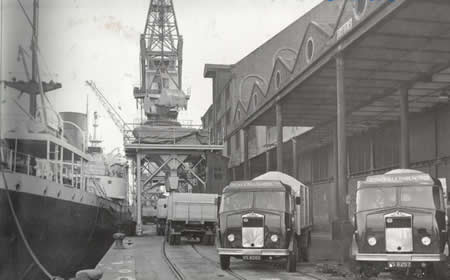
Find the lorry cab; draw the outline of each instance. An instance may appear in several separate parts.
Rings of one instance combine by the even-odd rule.
[[[230,265],[230,257],[241,258],[245,260],[268,260],[280,258],[285,258],[287,262],[287,270],[293,272],[296,268],[296,261],[300,251],[301,244],[306,244],[299,236],[309,237],[306,227],[302,227],[304,215],[297,215],[301,200],[292,190],[290,186],[275,180],[259,180],[257,181],[240,181],[232,182],[223,191],[219,212],[219,231],[217,244],[222,269],[228,269]]]
[[[420,171],[400,169],[391,171],[385,174],[370,176],[364,181],[358,182],[356,198],[356,211],[354,215],[355,230],[352,251],[361,271],[367,274],[375,274],[387,270],[399,270],[407,273],[426,274],[432,274],[435,279],[447,279],[447,267],[448,237],[446,187],[438,180]]]

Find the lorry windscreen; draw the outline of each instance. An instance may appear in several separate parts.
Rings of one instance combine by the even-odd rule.
[[[251,208],[253,203],[253,193],[251,192],[234,192],[236,193],[232,193],[224,195],[223,200],[222,207],[223,205],[222,211],[231,211]]]
[[[220,209],[224,212],[229,211],[250,209],[251,208],[264,209],[281,211],[285,211],[285,192],[274,192],[256,191],[254,192],[237,192],[233,193],[225,194],[223,198],[222,209]]]
[[[426,186],[405,186],[403,187],[371,187],[358,190],[357,195],[357,211],[362,211],[386,208],[398,206],[401,207],[428,208],[427,209],[442,209],[441,197],[442,197],[440,189],[438,187]]]

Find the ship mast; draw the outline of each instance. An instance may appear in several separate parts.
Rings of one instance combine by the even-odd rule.
[[[98,113],[96,110],[94,113],[93,131],[93,137],[94,138],[90,139],[90,144],[91,142],[92,147],[98,147],[99,144],[102,143],[102,140],[98,139],[97,130],[99,125],[98,124]]]
[[[61,88],[61,84],[53,81],[48,82],[42,82],[39,69],[38,54],[39,49],[38,44],[38,32],[39,10],[39,0],[33,0],[33,16],[31,24],[32,30],[31,48],[32,52],[32,61],[31,78],[27,81],[17,81],[15,77],[10,81],[4,81],[5,85],[29,96],[29,114],[34,120],[37,116],[37,98],[40,94],[41,105],[43,114],[43,118],[47,127],[47,120],[44,96],[46,92],[52,91]],[[24,72],[28,72],[26,68]]]

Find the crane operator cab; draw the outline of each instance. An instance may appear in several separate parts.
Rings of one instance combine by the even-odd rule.
[[[445,182],[433,178],[428,174],[415,170],[399,169],[380,175],[368,176],[365,181],[358,182],[356,198],[356,211],[354,215],[354,223],[355,229],[352,246],[352,253],[357,263],[359,271],[367,276],[375,276],[382,271],[395,271],[418,276],[430,275],[436,279],[448,279],[447,259],[449,242],[447,208],[447,190]]]

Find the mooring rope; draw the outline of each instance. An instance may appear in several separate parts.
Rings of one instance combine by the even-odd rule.
[[[10,210],[11,210],[15,223],[20,235],[23,242],[28,252],[37,266],[38,266],[41,271],[46,275],[48,279],[53,280],[61,279],[60,277],[56,277],[50,274],[47,269],[43,266],[37,257],[34,253],[24,233],[16,213],[9,192],[9,190],[5,174],[3,167],[3,166],[0,162],[0,170],[2,174],[3,181],[5,186],[6,194]]]

